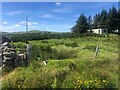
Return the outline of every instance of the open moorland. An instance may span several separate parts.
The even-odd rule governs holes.
[[[28,67],[16,67],[14,71],[12,71],[8,68],[5,73],[3,70],[3,75],[4,75],[2,84],[3,89],[8,88],[117,88],[118,86],[118,35],[113,34],[109,34],[108,37],[101,36],[89,36],[77,38],[55,39],[41,40],[37,40],[29,41],[32,46],[32,50],[31,55],[30,62]],[[22,42],[15,42],[11,44],[17,48],[25,48],[26,44]],[[96,57],[95,58],[95,53],[97,45],[99,47],[98,50]],[[44,65],[43,61],[48,59],[47,65]]]

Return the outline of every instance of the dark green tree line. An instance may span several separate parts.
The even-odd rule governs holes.
[[[73,27],[72,29],[71,27],[72,31],[72,32],[79,33],[85,33],[89,27],[89,25],[87,21],[87,19],[84,14],[81,14],[77,21],[75,22],[78,23],[74,26]]]
[[[118,11],[113,5],[113,7],[108,10],[108,11],[104,9],[99,13],[96,14],[93,18],[92,20],[91,16],[87,17],[83,14],[81,15],[80,16],[76,22],[76,26],[75,24],[71,29],[72,32],[77,33],[83,33],[87,32],[88,28],[90,31],[92,28],[95,29],[100,28],[104,28],[108,29],[108,33],[115,33],[116,30],[119,30],[120,32],[120,8]]]
[[[119,31],[118,31],[120,35],[120,9],[118,11],[118,29]]]

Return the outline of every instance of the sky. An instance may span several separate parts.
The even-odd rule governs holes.
[[[14,32],[25,31],[26,29],[25,25],[26,21],[26,17],[28,16],[28,19],[29,31],[32,30],[52,31],[57,32],[68,32],[72,31],[69,29],[74,26],[76,24],[77,18],[81,15],[79,14],[83,14],[87,16],[91,15],[92,17],[97,13],[101,12],[101,11],[103,8],[107,10],[109,10],[112,6],[116,6],[114,7],[118,8],[118,3],[116,2],[3,2],[2,5],[2,31],[10,32]]]

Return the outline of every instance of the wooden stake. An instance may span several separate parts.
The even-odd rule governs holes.
[[[47,65],[46,61],[43,61],[44,65],[46,66]]]
[[[99,46],[97,45],[94,57],[95,59],[98,53]]]

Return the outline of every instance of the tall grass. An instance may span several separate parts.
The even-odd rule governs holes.
[[[55,39],[36,41],[29,41],[32,45],[32,54],[29,66],[27,68],[25,67],[19,67],[14,70],[14,74],[11,75],[3,79],[3,88],[117,88],[118,86],[118,46],[118,42],[117,35],[109,35],[107,38],[103,37],[97,37],[91,36],[78,38],[64,39]],[[99,45],[99,47],[98,54],[96,58],[94,58],[95,50],[97,45]],[[24,47],[25,43],[21,44],[22,42],[18,43],[13,43],[16,47],[19,46]],[[46,66],[45,66],[42,61],[44,60],[48,60],[48,62]]]

